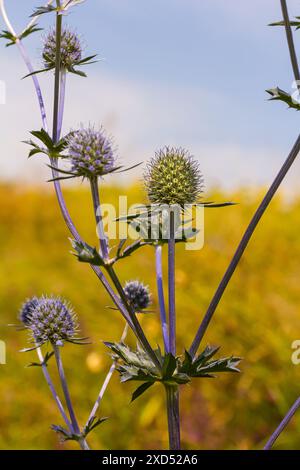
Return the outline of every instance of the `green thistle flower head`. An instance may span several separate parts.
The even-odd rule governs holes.
[[[166,147],[156,153],[154,158],[148,164],[147,169],[144,175],[144,180],[146,189],[150,202],[155,204],[179,205],[182,207],[186,204],[193,204],[197,202],[203,189],[203,178],[198,164],[189,153],[189,152],[181,148],[176,148]]]

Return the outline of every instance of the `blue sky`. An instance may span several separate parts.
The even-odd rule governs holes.
[[[104,125],[115,138],[122,161],[127,164],[149,159],[157,149],[164,145],[180,145],[189,149],[199,160],[208,186],[216,184],[229,188],[247,184],[252,186],[267,184],[272,178],[289,151],[298,133],[298,115],[281,104],[268,102],[265,89],[278,85],[290,92],[293,78],[283,29],[266,27],[268,23],[281,18],[279,0],[252,0],[248,2],[237,0],[87,0],[84,4],[74,9],[66,20],[81,36],[86,48],[86,54],[97,53],[104,59],[88,69],[88,80],[69,76],[65,130],[76,127],[81,123],[93,122]],[[0,79],[7,83],[7,104],[0,106],[0,170],[3,178],[20,178],[24,181],[45,181],[47,172],[43,160],[27,162],[25,145],[19,143],[26,138],[27,132],[40,126],[39,118],[30,80],[20,80],[25,71],[16,48],[5,49],[0,43]],[[28,0],[7,0],[6,4],[12,21],[18,30],[22,29],[34,6],[43,4]],[[26,41],[36,67],[41,65],[40,54],[42,47],[40,38],[38,34]],[[53,79],[50,73],[41,80],[50,113]],[[285,184],[285,188],[297,188],[300,166],[298,162]],[[300,15],[299,0],[289,0],[290,15]],[[45,15],[40,24],[46,28],[53,16]],[[300,47],[300,30],[294,37]]]

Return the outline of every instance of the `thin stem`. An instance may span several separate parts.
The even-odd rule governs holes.
[[[67,71],[64,69],[61,70],[60,81],[60,91],[59,102],[58,119],[58,123],[57,138],[60,139],[61,135],[63,121],[64,111],[65,102],[66,82]]]
[[[56,13],[56,49],[55,72],[54,95],[53,123],[53,129],[52,134],[53,142],[57,143],[59,139],[59,109],[60,87],[61,65],[61,49],[62,27],[62,15]],[[57,2],[58,6],[60,6],[60,2]]]
[[[7,27],[10,32],[16,38],[16,44],[23,59],[27,68],[29,73],[33,73],[34,69],[31,62],[26,50],[23,45],[22,41],[18,37],[8,17],[5,9],[4,0],[0,0],[0,10],[4,21]],[[39,82],[36,76],[32,74],[32,78],[38,100],[43,126],[43,128],[47,131],[48,128],[46,115],[45,106]]]
[[[169,350],[173,356],[176,356],[176,318],[175,295],[175,234],[174,217],[174,213],[171,208],[170,215],[170,236],[168,242],[168,282],[169,304]]]
[[[131,322],[128,313],[119,298],[115,293],[105,276],[99,267],[90,265],[93,270],[105,289],[120,312],[129,324],[135,334],[136,334],[134,327]],[[55,181],[54,184],[56,195],[63,218],[70,232],[76,241],[82,241],[82,239],[74,224],[66,206],[60,183],[59,181]],[[33,74],[32,79],[35,85],[36,92],[39,99],[39,103],[43,122],[43,128],[47,131],[48,125],[47,127],[46,115],[40,87],[37,77]],[[29,72],[30,74],[34,70],[21,40],[19,40],[17,44],[23,47],[18,50],[26,52],[22,56],[27,66]],[[0,7],[2,14],[7,21],[6,24],[11,33],[15,35],[15,33],[7,17],[4,7],[4,0],[0,0]],[[53,178],[56,178],[58,175],[57,171],[53,168],[52,173]],[[52,159],[50,165],[55,166],[57,162]]]
[[[90,179],[91,190],[93,202],[94,211],[96,222],[97,228],[97,232],[99,240],[101,251],[102,256],[105,262],[107,262],[109,258],[109,250],[108,245],[107,238],[105,234],[103,224],[103,220],[101,210],[99,191],[98,184],[98,178],[96,177]]]
[[[207,329],[226,288],[246,248],[259,222],[269,205],[279,187],[295,160],[300,150],[300,135],[299,135],[289,155],[269,189],[255,213],[243,236],[233,257],[215,293],[204,317],[190,348],[190,354],[194,357],[200,345],[202,339]]]
[[[297,57],[294,44],[293,35],[291,27],[290,22],[286,0],[280,0],[283,17],[284,21],[287,40],[290,56],[292,66],[295,79],[297,83],[298,88],[300,89],[300,75]]]
[[[59,375],[67,406],[69,413],[74,433],[79,434],[80,434],[80,429],[73,408],[67,384],[64,370],[62,362],[60,353],[59,348],[58,346],[54,345],[53,348]]]
[[[275,442],[277,439],[287,426],[296,412],[300,407],[300,396],[295,402],[281,422],[277,428],[269,439],[264,448],[264,450],[270,450],[273,446]]]
[[[165,385],[166,392],[167,410],[168,423],[169,439],[169,446],[170,450],[180,450],[181,446],[180,437],[180,425],[179,402],[179,388],[175,386]]]
[[[44,362],[44,358],[40,347],[36,349],[39,360],[41,364],[43,373],[46,381],[49,387],[53,397],[61,414],[61,415],[70,431],[72,431],[72,425],[66,414],[63,406],[57,393],[50,376],[47,365]]]
[[[109,275],[114,285],[120,296],[121,300],[125,307],[128,312],[131,321],[135,331],[136,335],[142,346],[158,369],[161,370],[161,365],[156,355],[147,339],[143,330],[138,320],[134,311],[127,301],[126,295],[121,284],[119,279],[112,266],[108,265],[106,268]]]
[[[104,395],[111,379],[116,368],[117,361],[115,360],[111,366],[107,375],[106,376],[96,401],[91,412],[87,421],[86,426],[94,419],[102,401]],[[126,323],[124,330],[121,337],[120,342],[124,342],[126,338],[128,331],[128,324]]]
[[[168,329],[167,318],[165,303],[163,283],[162,260],[162,246],[158,244],[155,248],[156,268],[156,276],[158,296],[159,302],[160,316],[162,328],[162,332],[164,344],[165,352],[168,354],[169,350]]]
[[[259,222],[277,191],[282,182],[295,160],[300,150],[300,134],[296,142],[287,158],[269,189],[258,208],[245,232],[232,260],[227,269],[221,281],[196,334],[190,349],[190,354],[194,357],[199,347],[202,339],[207,329],[217,307],[230,280]],[[297,58],[289,18],[286,1],[281,0],[281,4],[291,61],[295,78],[299,89],[300,89],[300,76]]]
[[[53,348],[60,380],[63,391],[65,398],[66,403],[69,413],[71,421],[71,426],[74,434],[80,436],[81,432],[76,418],[71,399],[66,379],[62,361],[59,349],[59,347],[53,344]],[[89,450],[89,447],[86,441],[83,437],[80,437],[78,442],[83,450]]]
[[[24,29],[21,34],[21,35],[31,27],[36,24],[38,20],[41,15],[37,15],[33,17]],[[46,7],[52,4],[54,0],[49,0],[45,5]]]

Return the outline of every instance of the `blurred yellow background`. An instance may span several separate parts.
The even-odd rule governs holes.
[[[222,346],[219,356],[234,354],[243,357],[241,374],[223,375],[216,379],[198,379],[182,390],[181,406],[183,447],[189,449],[259,449],[299,394],[300,367],[291,363],[291,343],[300,337],[300,243],[300,198],[287,202],[278,196],[261,223],[216,313],[203,343]],[[87,265],[78,263],[70,253],[69,235],[64,225],[53,192],[42,187],[21,189],[17,186],[1,184],[0,189],[0,305],[1,313],[0,338],[7,344],[7,365],[0,365],[0,449],[36,449],[77,448],[71,443],[60,445],[49,425],[62,423],[39,368],[26,368],[27,363],[36,360],[35,353],[19,353],[20,349],[27,346],[27,334],[6,326],[15,322],[20,305],[27,296],[53,293],[69,299],[77,312],[83,334],[89,336],[94,344],[87,346],[66,345],[62,352],[72,397],[81,425],[85,422],[110,364],[110,358],[102,340],[118,340],[123,329],[123,321],[119,313],[106,308],[111,302],[96,277]],[[178,245],[177,265],[178,345],[180,351],[189,346],[196,329],[240,238],[262,195],[249,190],[243,190],[227,195],[215,191],[208,199],[237,201],[237,206],[205,211],[205,245],[201,251],[191,252]],[[90,434],[89,441],[93,449],[166,449],[168,440],[164,407],[164,391],[157,384],[131,405],[130,398],[136,384],[120,384],[116,374],[102,403],[100,414],[111,418]],[[153,248],[147,247],[116,266],[122,281],[137,278],[150,285],[153,295],[153,309],[157,312]],[[86,241],[95,244],[95,232],[88,190],[83,185],[81,189],[67,189],[66,196],[70,211]],[[276,448],[299,449],[300,419],[299,413],[276,444]],[[126,189],[119,187],[104,187],[103,202],[117,203],[118,194],[128,193],[130,203],[144,200],[138,185]],[[142,323],[154,346],[161,341],[158,313],[142,317]],[[134,347],[135,339],[130,335],[128,340]],[[55,375],[54,362],[49,369]]]

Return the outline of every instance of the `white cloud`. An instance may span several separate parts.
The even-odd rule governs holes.
[[[101,70],[98,75],[91,75],[88,80],[70,76],[70,85],[67,92],[67,102],[65,122],[65,131],[85,123],[103,124],[110,133],[114,135],[122,162],[126,165],[147,160],[157,148],[166,145],[181,145],[190,149],[193,154],[199,158],[208,188],[214,184],[220,184],[228,188],[245,184],[268,184],[286,156],[267,147],[263,148],[251,144],[246,147],[233,142],[236,136],[232,135],[232,142],[220,143],[213,135],[215,108],[222,107],[228,108],[228,104],[220,92],[209,92],[198,88],[190,89],[171,86],[166,87],[159,84],[142,83],[116,78]],[[27,147],[20,142],[28,137],[28,130],[40,128],[40,118],[30,78],[20,82],[20,61],[9,61],[3,77],[6,81],[7,89],[7,104],[1,107],[0,127],[1,131],[0,150],[0,170],[2,178],[20,178],[24,181],[44,182],[48,173],[44,160],[37,157],[27,160]],[[42,85],[47,89],[52,75],[42,78]],[[51,105],[51,93],[48,89],[45,101]],[[288,181],[291,186],[297,182],[292,178]],[[128,178],[130,174],[124,174],[123,179]],[[135,175],[142,173],[140,168]]]

